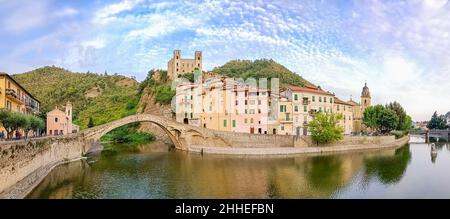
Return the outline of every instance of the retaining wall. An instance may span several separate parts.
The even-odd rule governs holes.
[[[81,158],[84,149],[83,139],[75,135],[61,137],[47,137],[43,138],[0,143],[0,198],[23,198],[56,166],[62,163]]]

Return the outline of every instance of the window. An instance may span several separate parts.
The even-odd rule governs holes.
[[[312,101],[315,102],[315,96],[312,96]]]
[[[247,108],[246,110],[245,108],[245,114],[249,113],[248,112]]]
[[[337,105],[337,111],[340,111],[340,105]]]
[[[285,120],[288,121],[290,120],[290,115],[291,114],[287,113],[285,115]]]
[[[185,112],[184,117],[187,118],[187,112]]]
[[[255,100],[250,100],[250,105],[254,105],[255,104]]]
[[[248,105],[248,101],[246,99],[245,101],[245,105]]]
[[[294,100],[298,100],[298,95],[296,93],[294,96]]]
[[[322,107],[319,107],[319,112],[322,112]]]
[[[280,105],[280,112],[283,112],[283,105]]]
[[[58,118],[55,118],[55,122],[58,122]]]
[[[232,127],[236,127],[236,120],[233,120],[232,123]]]
[[[331,97],[330,99],[330,103],[333,103],[333,99]]]
[[[248,122],[247,118],[245,118],[244,123],[247,123]]]
[[[252,125],[254,121],[252,117],[250,120],[250,123],[252,123]]]
[[[261,105],[261,100],[258,100],[258,105]]]
[[[250,114],[255,114],[255,110],[254,109],[250,109]]]
[[[294,109],[295,112],[298,112],[298,106],[295,106]]]
[[[284,131],[284,126],[281,126],[281,130]]]
[[[319,102],[322,102],[322,97],[319,97]]]
[[[307,112],[307,106],[302,107],[304,108],[304,112]]]
[[[226,127],[227,127],[227,120],[223,120],[223,126]]]
[[[261,109],[258,109],[258,114],[261,114]]]
[[[191,111],[190,116],[191,120],[193,117],[193,113]]]
[[[236,107],[238,104],[238,100],[236,100],[235,103]]]

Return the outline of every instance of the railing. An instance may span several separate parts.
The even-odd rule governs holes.
[[[18,101],[22,102],[24,101],[22,97],[21,99],[21,97],[17,95],[16,91],[12,89],[6,89],[6,95],[13,98]]]

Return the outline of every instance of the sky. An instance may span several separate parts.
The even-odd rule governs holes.
[[[399,101],[415,121],[429,120],[434,110],[443,115],[450,110],[450,3],[446,0],[409,0],[405,1],[357,0],[307,0],[245,1],[211,0],[205,1],[87,0],[0,0],[0,71],[12,74],[24,72],[48,65],[54,65],[78,72],[116,73],[135,77],[142,81],[150,69],[157,68],[165,69],[174,49],[182,49],[182,57],[192,58],[196,49],[203,52],[203,70],[210,70],[233,59],[273,59],[310,81],[346,100],[351,96],[358,102],[365,81],[369,86],[374,104],[383,104],[393,101]]]

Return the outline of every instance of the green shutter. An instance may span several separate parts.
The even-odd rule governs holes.
[[[298,106],[295,106],[294,108],[295,112],[298,112]]]
[[[223,122],[223,126],[226,127],[227,127],[227,120],[224,120]]]
[[[298,100],[298,95],[296,93],[294,96],[294,100]]]
[[[283,105],[280,105],[280,112],[283,112]]]
[[[232,126],[235,127],[236,127],[236,120],[233,120],[232,122]]]

